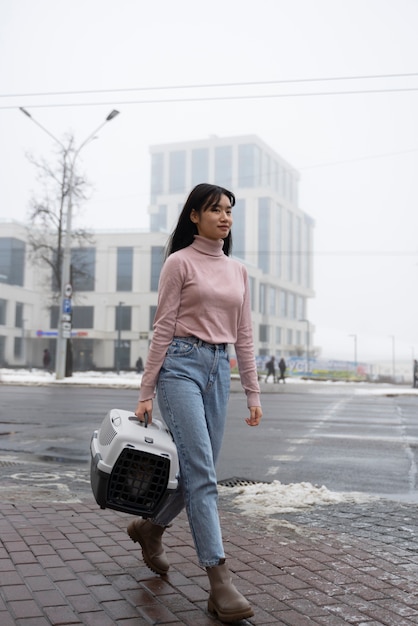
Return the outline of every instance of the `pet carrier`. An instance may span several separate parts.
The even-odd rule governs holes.
[[[154,516],[162,507],[177,488],[179,467],[176,447],[170,433],[164,423],[156,419],[149,425],[139,422],[135,415],[126,410],[112,409],[107,414],[98,430],[94,431],[91,441],[91,485],[94,496],[101,508],[108,508],[144,517]]]

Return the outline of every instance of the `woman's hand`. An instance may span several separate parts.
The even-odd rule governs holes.
[[[140,422],[145,422],[145,413],[148,417],[148,424],[152,423],[153,400],[149,399],[150,400],[138,401],[138,403],[135,412],[135,414]]]
[[[248,425],[251,426],[258,426],[262,417],[263,414],[262,409],[260,406],[249,407],[250,413],[250,417],[245,420]]]

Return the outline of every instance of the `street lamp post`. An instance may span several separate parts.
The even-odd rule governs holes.
[[[309,373],[310,369],[310,360],[309,356],[310,344],[310,324],[308,319],[302,319],[298,320],[301,322],[305,322],[307,326],[306,333],[306,364],[307,374]]]
[[[72,288],[70,282],[71,258],[71,237],[75,163],[83,147],[88,144],[107,122],[111,120],[119,114],[119,111],[113,109],[103,122],[83,141],[75,152],[73,157],[70,161],[70,169],[66,221],[66,227],[61,275],[61,285],[60,308],[56,352],[56,379],[61,379],[65,378],[66,368],[67,346],[67,342],[71,335],[71,329],[68,328],[68,320],[64,316],[71,312],[71,302]],[[47,129],[35,119],[32,116],[25,108],[19,107],[21,111],[54,140],[60,147],[64,149],[65,158],[67,158],[67,149],[62,142],[58,139]]]

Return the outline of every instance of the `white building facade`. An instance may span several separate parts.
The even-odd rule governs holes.
[[[145,364],[157,300],[158,281],[168,234],[174,226],[185,199],[191,188],[199,182],[214,182],[235,192],[237,201],[233,211],[233,255],[247,265],[250,278],[255,349],[257,355],[291,356],[313,349],[314,328],[307,318],[308,301],[313,295],[313,220],[298,207],[298,173],[256,136],[220,138],[151,147],[151,176],[150,231],[93,232],[92,244],[72,250],[72,266],[83,265],[82,275],[73,277],[71,352],[74,369],[133,369],[139,356]],[[42,352],[46,348],[55,356],[59,306],[52,301],[52,279],[46,269],[34,266],[29,254],[26,226],[12,221],[0,221],[0,365],[42,367]]]
[[[263,355],[286,356],[314,351],[314,328],[308,317],[308,301],[313,295],[313,219],[298,207],[299,173],[258,137],[250,135],[246,136],[221,138],[214,136],[204,140],[161,145],[151,147],[151,231],[156,232],[170,232],[174,226],[186,196],[195,185],[202,182],[215,183],[233,191],[236,197],[236,204],[233,210],[233,255],[245,262],[250,273],[256,354]]]

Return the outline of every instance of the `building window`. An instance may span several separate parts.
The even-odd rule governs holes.
[[[17,358],[21,358],[22,356],[22,348],[23,344],[22,337],[15,337],[14,340],[14,357]]]
[[[275,211],[275,247],[274,245],[275,253],[274,263],[275,267],[275,273],[277,277],[280,277],[282,273],[282,207],[278,204],[276,204]]]
[[[0,298],[0,325],[4,325],[7,323],[6,322],[7,300],[3,299]]]
[[[294,205],[298,206],[299,201],[298,186],[298,177],[296,173],[294,172],[291,177],[291,200]]]
[[[4,283],[12,285],[24,286],[24,281],[25,246],[25,243],[19,239],[7,237],[0,237],[0,283]]]
[[[293,345],[293,333],[292,329],[287,329],[287,345],[289,346]]]
[[[254,277],[250,276],[249,277],[249,286],[250,296],[251,306],[251,310],[254,311],[256,310],[256,281]]]
[[[56,329],[58,328],[59,310],[59,306],[55,305],[54,305],[50,307],[50,320],[49,327],[52,329]]]
[[[262,315],[266,313],[266,285],[262,283],[260,283],[259,288],[259,311]]]
[[[305,301],[303,297],[301,296],[297,296],[296,301],[296,317],[299,321],[305,317],[304,305]]]
[[[281,327],[276,327],[275,336],[276,344],[279,345],[280,345],[282,340],[281,336],[282,334],[281,330],[282,331]]]
[[[296,319],[295,297],[295,294],[291,293],[288,293],[288,300],[287,304],[288,310],[288,317],[291,319]]]
[[[200,183],[205,182],[209,179],[209,152],[207,148],[201,148],[197,149],[192,149],[192,170],[191,175],[192,181],[192,187]]]
[[[72,341],[73,355],[73,364],[74,370],[80,371],[84,371],[96,368],[93,360],[94,348],[94,344],[96,340],[93,339],[74,337]]]
[[[182,151],[174,151],[169,153],[169,193],[185,193],[186,169],[186,153],[183,149]]]
[[[287,217],[287,244],[286,248],[287,256],[287,279],[292,282],[293,278],[294,272],[293,251],[294,253],[293,240],[294,227],[293,223],[294,219],[294,215],[288,210]]]
[[[132,307],[128,306],[119,305],[116,307],[115,320],[115,330],[120,331],[130,331],[131,329]]]
[[[16,302],[15,309],[15,327],[18,328],[22,328],[23,326],[23,316],[24,304],[20,302]]]
[[[303,284],[302,283],[302,242],[301,231],[302,225],[300,216],[295,216],[295,237],[296,245],[295,266],[296,264],[295,271],[296,280],[299,285]]]
[[[263,153],[262,158],[262,185],[268,187],[272,186],[271,185],[271,178],[272,174],[271,169],[271,158],[267,153]]]
[[[72,328],[94,329],[94,306],[74,306],[72,314]]]
[[[278,161],[272,160],[272,185],[275,191],[279,193],[279,166],[277,162]]]
[[[74,291],[94,291],[95,285],[96,248],[76,248],[71,250],[71,280]]]
[[[245,203],[245,199],[237,199],[235,205],[232,210],[233,220],[232,234],[233,248],[233,255],[239,258],[245,259],[245,232],[246,224]]]
[[[269,340],[269,326],[264,324],[260,324],[259,327],[259,341],[262,342],[268,342]]]
[[[305,215],[304,239],[305,245],[304,254],[305,252],[305,286],[310,287],[312,286],[312,256],[311,237],[313,229],[313,221],[309,217]]]
[[[133,265],[133,247],[119,247],[117,250],[117,272],[116,291],[132,291]]]
[[[249,188],[258,186],[260,183],[260,170],[261,152],[259,147],[254,144],[242,144],[238,146],[238,187]]]
[[[153,305],[151,307],[150,305],[149,316],[149,330],[153,330],[153,326],[157,307]]]
[[[282,174],[281,178],[282,186],[282,194],[284,198],[287,198],[288,196],[288,191],[287,187],[288,183],[288,176],[287,172],[283,167],[282,169]]]
[[[151,213],[150,218],[150,226],[151,232],[161,232],[167,230],[167,205],[159,205],[156,213]]]
[[[151,156],[151,200],[152,204],[155,200],[155,198],[158,194],[162,194],[164,189],[164,153],[153,153]]]
[[[232,187],[232,146],[219,146],[215,148],[215,180],[216,184],[229,189]]]
[[[72,317],[71,323],[73,328],[82,329],[94,329],[94,306],[73,306]],[[50,328],[54,329],[58,328],[59,314],[59,306],[54,305],[50,307]]]
[[[0,335],[0,365],[2,366],[6,364],[5,357],[6,337]]]
[[[276,314],[276,290],[275,288],[270,286],[268,289],[268,311],[269,315],[275,316]]]
[[[280,316],[285,318],[287,315],[287,292],[282,290],[280,291],[279,302],[279,306]]]
[[[158,286],[160,274],[163,262],[164,251],[164,247],[160,246],[151,246],[151,271],[150,284],[151,291],[158,291]]]
[[[269,273],[270,269],[270,202],[269,198],[260,198],[258,204],[258,267],[265,273]]]

